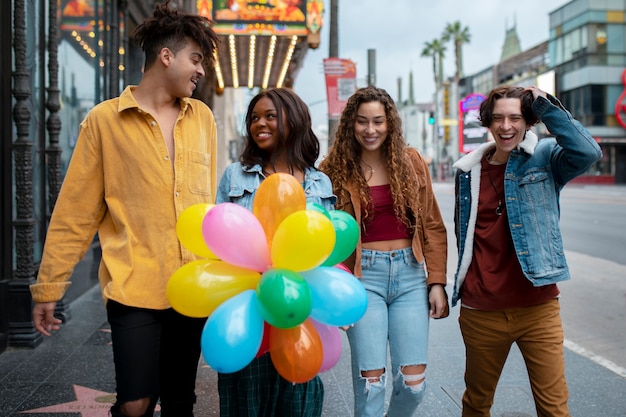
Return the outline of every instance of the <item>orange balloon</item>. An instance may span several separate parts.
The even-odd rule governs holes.
[[[315,377],[321,368],[323,361],[323,349],[321,339],[312,321],[308,319],[303,323],[293,328],[285,329],[271,327],[269,344],[270,346],[270,355],[273,363],[279,374],[288,381],[296,383],[303,383],[308,381]]]
[[[276,173],[269,176],[262,182],[257,190],[253,203],[253,213],[257,218],[261,224],[265,233],[267,241],[270,246],[275,232],[282,220],[293,212],[306,209],[306,197],[302,186],[294,176],[284,173]]]

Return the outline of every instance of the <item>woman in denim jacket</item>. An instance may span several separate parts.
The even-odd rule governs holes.
[[[459,257],[452,300],[453,306],[461,299],[460,326],[466,348],[465,392],[463,398],[463,416],[489,416],[497,383],[512,343],[517,343],[527,367],[538,416],[568,416],[568,391],[564,372],[563,335],[556,283],[569,278],[559,225],[559,194],[565,184],[585,171],[602,157],[600,148],[590,134],[554,97],[535,87],[526,88],[505,86],[493,89],[480,108],[481,125],[489,128],[494,140],[486,143],[456,162],[455,227]],[[530,129],[540,119],[555,138],[539,140]]]
[[[231,202],[238,204],[252,211],[255,194],[262,181],[269,175],[279,172],[291,174],[303,185],[307,202],[320,204],[327,210],[332,210],[336,199],[329,178],[314,167],[319,154],[319,142],[312,130],[310,114],[306,105],[295,93],[287,89],[278,88],[263,91],[255,96],[249,104],[245,120],[246,130],[246,144],[239,161],[227,167],[220,181],[217,192],[216,203]],[[269,353],[264,353],[243,369],[233,373],[217,375],[220,400],[220,417],[319,417],[322,413],[324,391],[322,381],[318,376],[305,383],[292,383],[281,377],[273,365]]]

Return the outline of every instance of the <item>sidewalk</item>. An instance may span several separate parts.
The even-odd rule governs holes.
[[[0,355],[0,417],[108,417],[108,411],[114,399],[115,386],[109,328],[98,285],[95,286],[70,304],[71,320],[58,332],[33,350],[8,350]],[[457,321],[458,307],[451,310],[450,318],[431,321],[427,391],[424,401],[418,409],[418,416],[441,417],[459,417],[461,413],[461,399],[464,388],[463,380],[465,353]],[[573,417],[626,417],[626,378],[621,367],[617,373],[570,343],[566,343],[565,356],[567,377],[570,393],[570,412]],[[521,417],[536,416],[528,380],[520,353],[514,345],[499,383],[492,412],[492,417]],[[343,334],[343,350],[339,363],[331,370],[321,375],[325,385],[324,417],[348,417],[352,415],[352,389],[349,346]],[[601,282],[615,290],[617,297],[621,294],[624,267],[578,255],[568,258],[573,275],[591,291]],[[219,416],[216,374],[202,362],[198,372],[196,417]],[[593,334],[594,320],[601,320],[604,316],[594,315],[590,311],[582,329],[588,329],[588,335],[575,334],[567,325],[575,317],[562,314],[566,335],[578,341]],[[585,306],[584,299],[577,299],[567,285],[562,285],[563,301],[575,306]],[[612,354],[621,365],[624,352],[601,352],[602,341],[597,337],[592,353],[606,357]],[[437,192],[450,195],[453,191],[451,184],[435,184]],[[451,247],[448,261],[449,277],[453,272],[457,257]],[[606,345],[619,346],[625,334],[617,329],[612,341]],[[454,242],[453,224],[447,224],[450,242]],[[585,346],[590,346],[589,341],[585,339]]]
[[[114,376],[108,326],[98,287],[94,287],[71,304],[73,319],[56,334],[34,350],[10,350],[0,355],[0,416],[9,417],[71,417],[106,417],[114,396]],[[428,390],[424,401],[418,410],[420,416],[460,416],[460,401],[463,391],[464,350],[457,322],[458,307],[452,310],[450,318],[431,322],[430,361],[428,372]],[[573,416],[589,417],[626,416],[626,379],[567,349],[565,355],[570,395],[570,409]],[[497,391],[492,416],[515,417],[535,416],[531,393],[519,351],[513,349],[505,368]],[[342,357],[335,367],[322,375],[325,385],[324,416],[351,416],[352,402],[349,348],[344,336]],[[198,399],[196,416],[218,416],[216,374],[201,362],[198,378],[197,391]]]

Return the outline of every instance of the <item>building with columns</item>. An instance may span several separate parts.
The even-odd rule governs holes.
[[[8,347],[31,348],[42,342],[42,336],[35,331],[31,318],[32,304],[29,286],[36,278],[48,224],[78,133],[79,123],[94,104],[119,95],[125,87],[140,80],[144,54],[132,43],[129,35],[137,25],[150,15],[157,0],[5,0],[0,3],[0,119],[0,179],[2,192],[0,210],[0,353]],[[170,5],[184,11],[204,15],[210,19],[221,40],[216,67],[209,71],[193,95],[208,104],[215,114],[219,137],[218,174],[238,156],[242,113],[251,92],[270,87],[292,87],[307,51],[319,47],[323,10],[323,0],[305,0],[287,14],[282,2],[268,1],[265,6],[249,5],[233,10],[222,0],[173,0]],[[96,239],[88,253],[75,269],[70,289],[58,304],[56,314],[64,320],[71,320],[70,302],[97,283],[96,272],[99,261],[99,245]]]

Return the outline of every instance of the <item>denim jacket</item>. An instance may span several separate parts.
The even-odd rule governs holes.
[[[518,261],[525,276],[534,286],[546,285],[569,279],[569,272],[565,257],[559,223],[560,211],[560,191],[567,182],[580,175],[601,158],[601,149],[587,130],[565,110],[556,98],[548,95],[548,99],[539,96],[533,103],[532,108],[535,114],[555,137],[539,140],[532,131],[527,131],[525,138],[509,156],[504,176],[504,188],[509,227]],[[480,183],[481,161],[484,155],[496,146],[494,142],[487,142],[455,163],[457,170],[455,181],[455,231],[459,256],[451,305],[455,306],[461,297],[461,287],[472,260],[474,234],[477,215]]]
[[[238,204],[252,211],[254,197],[259,186],[265,178],[260,165],[255,165],[248,169],[239,162],[235,162],[228,166],[222,176],[217,190],[216,203],[231,202]],[[336,197],[332,191],[332,185],[329,178],[322,172],[314,168],[307,168],[305,172],[304,189],[307,202],[316,203],[321,205],[327,210],[332,210],[336,201]]]

